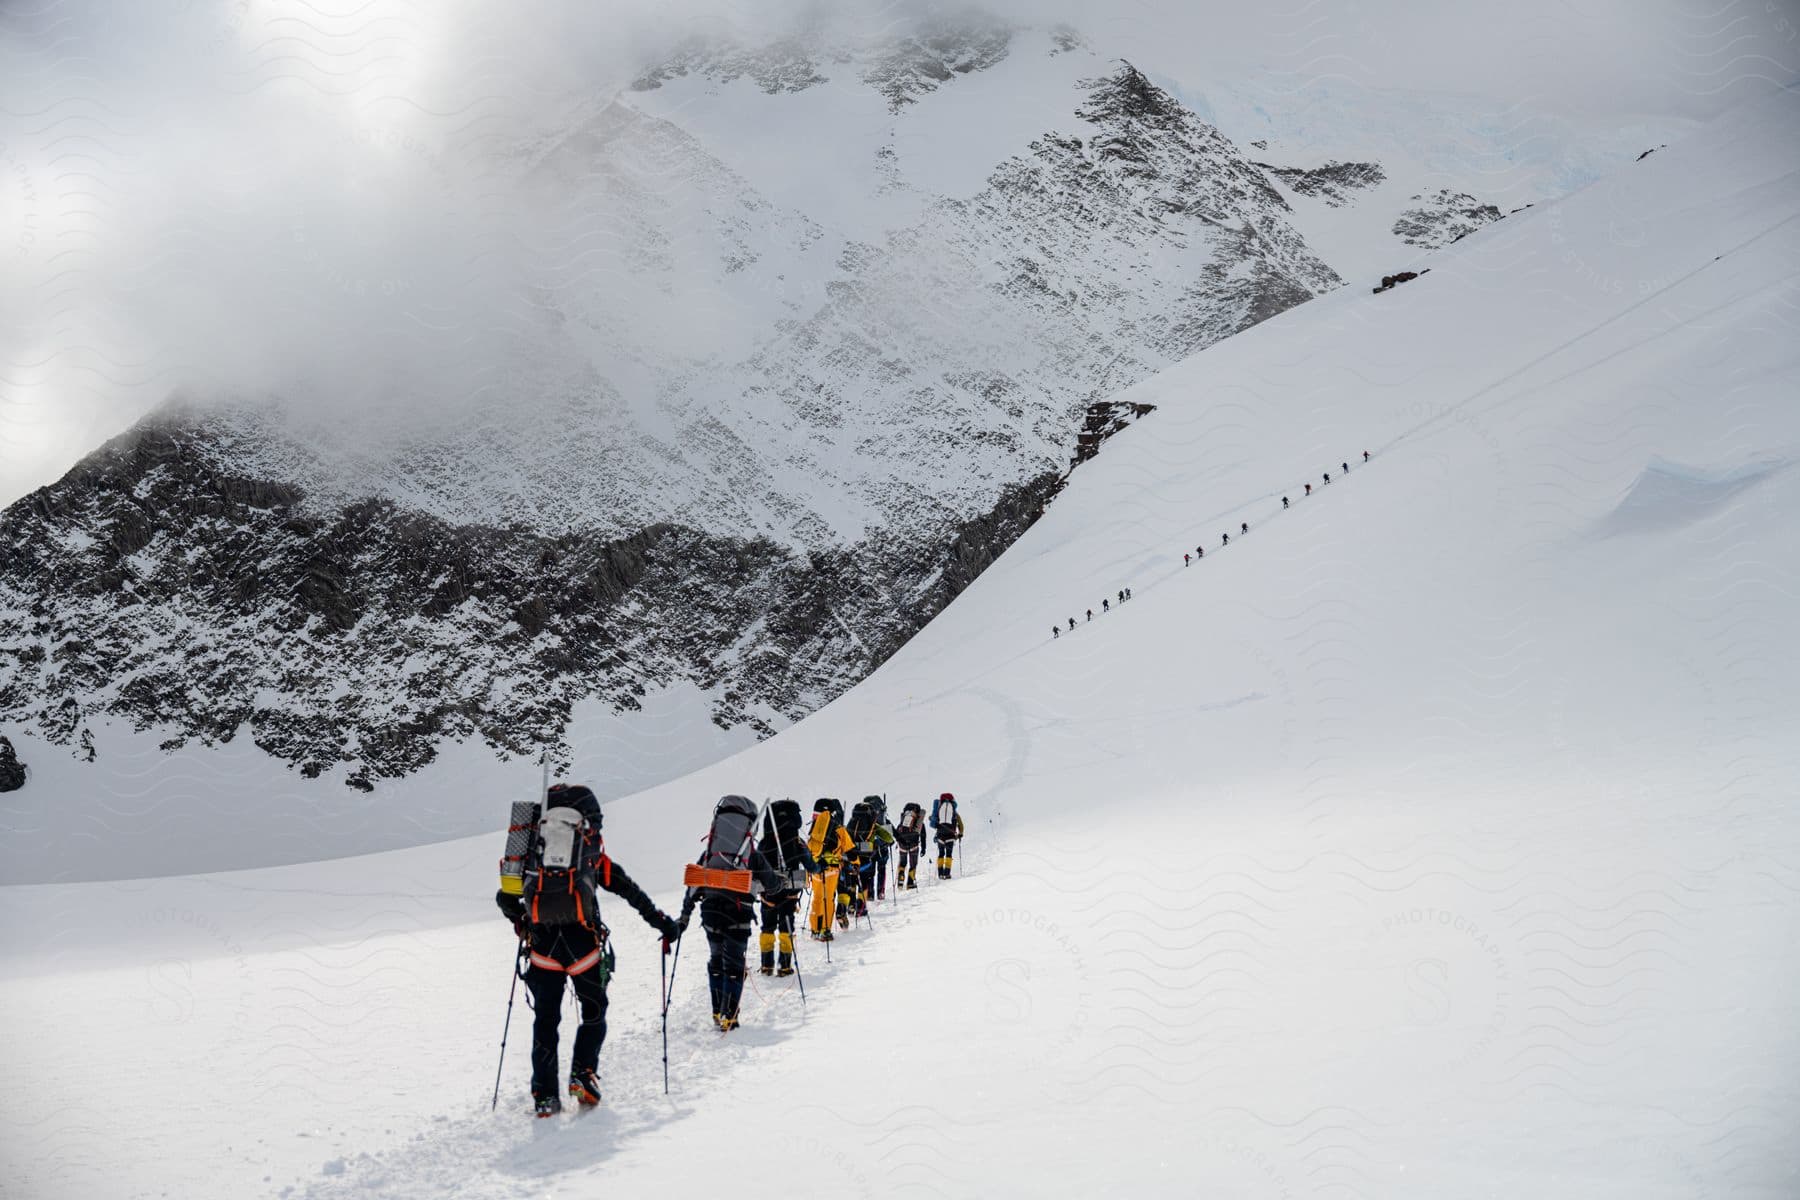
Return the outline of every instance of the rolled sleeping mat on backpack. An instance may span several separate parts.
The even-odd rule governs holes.
[[[541,803],[534,801],[514,801],[511,806],[504,856],[500,861],[500,890],[511,895],[522,895],[525,862],[535,834],[542,810]]]
[[[690,864],[685,868],[684,885],[690,888],[712,889],[747,894],[751,894],[759,890],[750,870],[733,870],[710,868],[697,864]]]

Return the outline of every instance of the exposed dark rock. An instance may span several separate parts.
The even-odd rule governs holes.
[[[1392,232],[1408,244],[1430,249],[1435,249],[1461,239],[1486,224],[1502,219],[1503,215],[1495,205],[1481,203],[1469,194],[1441,189],[1430,196],[1416,195],[1411,198],[1419,203],[1403,212],[1392,227]]]
[[[1401,283],[1407,282],[1417,278],[1424,273],[1429,273],[1430,267],[1421,272],[1405,271],[1394,274],[1383,276],[1380,285],[1373,288],[1372,292],[1378,294],[1391,289]]]
[[[863,68],[862,79],[887,97],[891,111],[900,110],[954,77],[986,69],[1004,59],[1010,50],[1011,30],[999,25],[980,24],[950,28],[941,32],[906,39]]]
[[[797,720],[878,666],[967,586],[1035,520],[1062,482],[1056,471],[1004,489],[992,509],[956,524],[932,550],[904,553],[880,539],[801,554],[767,541],[727,538],[665,523],[619,538],[450,525],[379,499],[355,504],[326,519],[281,513],[268,499],[293,495],[276,483],[222,477],[201,452],[205,429],[159,426],[111,442],[59,482],[0,514],[0,540],[18,550],[0,581],[44,616],[31,627],[0,633],[0,692],[6,715],[93,760],[92,720],[110,715],[140,729],[176,730],[164,745],[223,742],[247,727],[258,747],[313,777],[341,763],[356,789],[414,772],[433,760],[440,740],[478,738],[512,753],[559,742],[575,701],[594,694],[620,710],[635,709],[648,687],[688,681],[715,692],[714,721],[772,733],[771,717]],[[125,608],[94,585],[108,566],[134,555],[133,584],[141,603]],[[124,516],[145,533],[125,539],[70,535],[118,525]],[[737,649],[755,627],[762,631],[747,651]]]
[[[1104,442],[1137,420],[1155,410],[1152,404],[1115,401],[1098,401],[1087,406],[1081,431],[1078,435],[1075,453],[1070,464],[1070,470],[1095,456]]]
[[[1291,190],[1302,195],[1322,198],[1330,207],[1341,207],[1351,202],[1349,193],[1380,184],[1386,179],[1385,173],[1377,162],[1344,162],[1332,160],[1317,168],[1282,167],[1260,162],[1256,165],[1278,178]],[[1261,148],[1261,143],[1251,143]]]
[[[26,783],[29,773],[28,767],[20,761],[10,740],[0,734],[0,793],[16,791],[22,788]]]

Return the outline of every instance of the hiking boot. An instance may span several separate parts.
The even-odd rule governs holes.
[[[571,1074],[568,1091],[582,1107],[591,1107],[599,1105],[602,1098],[600,1088],[595,1071],[577,1068]]]
[[[739,1026],[739,1018],[734,1015],[730,1016],[720,1015],[717,1018],[718,1027],[720,1031],[726,1033],[730,1032]]]
[[[561,1112],[562,1106],[560,1098],[552,1092],[535,1096],[535,1116],[541,1119],[555,1116]]]
[[[774,972],[774,967],[767,964],[758,966],[758,973],[764,976],[771,976]]]
[[[785,965],[778,968],[777,975],[780,977],[785,977],[795,975],[795,968],[791,965]]]

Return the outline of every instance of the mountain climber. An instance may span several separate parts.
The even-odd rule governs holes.
[[[1370,459],[1370,452],[1366,450],[1362,452],[1362,456],[1366,464]]]
[[[964,834],[964,824],[960,816],[955,798],[951,792],[943,792],[934,805],[932,817],[938,854],[937,863],[939,879],[950,879],[955,848]]]
[[[880,849],[884,844],[891,845],[894,839],[892,831],[887,827],[881,811],[883,803],[878,795],[865,796],[853,809],[846,826],[853,843],[850,850],[846,852],[844,869],[841,875],[840,892],[851,917],[868,916],[868,901],[876,889],[876,878],[881,860]]]
[[[1289,498],[1283,495],[1282,500],[1284,510],[1289,508],[1290,504]]]
[[[665,955],[682,930],[681,922],[661,911],[604,851],[599,801],[586,786],[559,784],[547,790],[538,842],[527,864],[522,894],[496,893],[496,904],[513,925],[530,963],[523,975],[534,1005],[531,1089],[538,1117],[548,1117],[562,1110],[556,1087],[560,1013],[565,980],[573,986],[581,1015],[573,1046],[568,1090],[583,1108],[601,1103],[596,1064],[606,1035],[607,987],[614,961],[607,927],[600,918],[596,888],[621,897],[662,936]],[[564,830],[560,857],[567,869],[545,865],[559,855],[545,854],[545,844]],[[572,815],[561,823],[551,816],[563,811]]]
[[[1086,610],[1086,620],[1091,623],[1092,617],[1092,612],[1091,608]]]
[[[834,936],[831,929],[832,908],[839,889],[839,877],[844,855],[854,843],[843,825],[841,802],[823,797],[816,802],[807,842],[807,851],[812,861],[809,871],[812,896],[809,911],[809,933],[815,940],[830,941]]]
[[[1227,533],[1223,535],[1222,545],[1229,545],[1229,534]]]
[[[1125,593],[1125,597],[1127,601],[1133,598],[1133,593],[1132,588],[1128,587],[1124,589]]]
[[[876,882],[875,895],[877,900],[885,899],[889,864],[891,860],[894,841],[892,826],[887,813],[887,804],[885,796],[869,798],[875,802],[878,826],[886,831],[886,838],[876,838]]]
[[[697,863],[708,883],[689,886],[679,920],[684,929],[697,903],[709,946],[707,972],[714,1024],[722,1033],[736,1029],[746,971],[746,951],[755,914],[752,908],[753,895],[780,889],[785,881],[772,862],[765,859],[756,841],[757,805],[741,795],[726,795],[716,805],[705,849]]]
[[[1120,603],[1123,604],[1127,598],[1125,590],[1121,589],[1117,594],[1117,598]]]
[[[785,976],[794,974],[793,936],[800,897],[808,873],[815,869],[802,834],[800,806],[789,798],[769,804],[760,833],[759,848],[766,863],[773,862],[782,879],[779,886],[765,889],[759,899],[760,921],[760,974]]]
[[[1310,496],[1312,489],[1312,485],[1308,482],[1305,486],[1305,495]]]
[[[1110,602],[1107,598],[1103,598],[1103,613],[1110,612]]]
[[[1076,620],[1071,616],[1068,620],[1069,628],[1071,632],[1075,630],[1076,626]]]
[[[1192,556],[1184,552],[1184,566],[1189,566],[1192,562]]]
[[[916,872],[925,837],[925,816],[923,806],[910,802],[903,807],[899,819],[893,827],[897,857],[895,871],[895,885],[897,889],[903,886],[908,890],[916,890]]]
[[[1241,522],[1241,534],[1247,534],[1248,530],[1248,526],[1247,522]]]
[[[1060,639],[1060,627],[1054,624],[1052,627],[1053,639]]]
[[[1204,555],[1203,547],[1196,546],[1195,557],[1199,559],[1203,559]]]
[[[1344,474],[1348,474],[1349,468],[1347,461],[1341,463],[1341,469]]]
[[[1328,485],[1330,481],[1330,476],[1328,472],[1323,473],[1323,480],[1324,484]]]

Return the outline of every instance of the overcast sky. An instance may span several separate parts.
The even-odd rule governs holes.
[[[469,147],[502,148],[554,126],[581,100],[611,93],[683,35],[713,31],[758,40],[822,17],[860,32],[906,29],[963,6],[771,0],[545,0],[505,5],[448,0],[86,0],[30,5],[0,0],[0,505],[46,482],[170,393],[326,393],[364,403],[443,392],[500,349],[468,331],[508,326],[481,304],[512,304],[522,283],[508,254],[509,227],[531,216],[487,206],[492,165]],[[985,10],[1028,24],[1074,24],[1103,55],[1127,57],[1193,91],[1246,72],[1419,90],[1454,90],[1583,115],[1708,117],[1800,71],[1800,0],[1287,0],[1269,5],[1171,0],[994,0]],[[393,318],[403,309],[408,336],[393,337]]]

